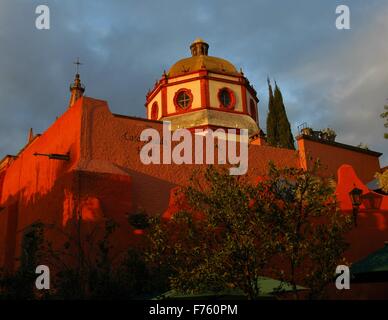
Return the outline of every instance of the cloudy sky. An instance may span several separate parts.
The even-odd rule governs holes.
[[[189,56],[189,44],[197,37],[203,37],[210,45],[209,54],[227,59],[242,69],[257,91],[260,99],[260,125],[264,130],[267,111],[267,74],[277,81],[283,93],[288,114],[295,134],[298,125],[304,122],[317,129],[328,127],[335,129],[338,141],[350,144],[367,144],[370,149],[387,153],[381,159],[381,165],[388,165],[388,141],[383,138],[384,130],[383,121],[379,116],[388,97],[388,1],[376,0],[291,0],[253,0],[249,1],[223,0],[166,0],[160,1],[80,0],[0,0],[0,158],[6,154],[15,154],[26,142],[28,130],[32,126],[35,132],[42,132],[66,109],[69,97],[68,87],[74,76],[74,60],[79,56],[84,63],[81,69],[81,77],[87,88],[86,95],[107,100],[113,113],[144,116],[145,94],[163,72],[179,59]],[[51,30],[36,30],[35,25],[35,8],[41,4],[49,5],[51,14]],[[351,30],[337,30],[335,10],[338,4],[348,4],[351,14]]]

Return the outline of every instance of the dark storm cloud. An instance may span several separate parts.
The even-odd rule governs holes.
[[[41,133],[66,109],[69,97],[68,86],[74,75],[73,61],[78,55],[85,64],[81,67],[81,77],[87,88],[86,95],[107,100],[113,112],[144,117],[145,94],[157,78],[177,60],[189,55],[189,45],[198,35],[210,43],[210,54],[228,59],[244,72],[258,91],[260,99],[260,123],[264,129],[267,110],[266,75],[276,78],[283,92],[289,117],[295,131],[298,124],[305,121],[316,128],[333,127],[338,133],[338,140],[352,144],[364,143],[379,151],[388,151],[383,136],[383,122],[378,116],[388,95],[388,45],[385,40],[388,33],[388,4],[378,0],[364,1],[307,0],[299,1],[274,0],[262,1],[121,1],[73,0],[59,1],[1,0],[0,5],[0,138],[0,155],[17,152],[24,144],[30,127]],[[337,31],[334,25],[336,6],[340,3],[349,4],[351,11],[351,31]],[[45,32],[35,29],[35,7],[40,4],[48,4],[51,11],[51,29]]]

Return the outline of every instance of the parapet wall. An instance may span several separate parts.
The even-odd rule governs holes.
[[[367,183],[374,179],[376,172],[380,172],[380,165],[379,161],[380,153],[352,146],[336,142],[332,142],[314,138],[306,135],[301,135],[297,137],[298,148],[300,155],[301,166],[306,169],[310,169],[312,166],[315,160],[319,159],[322,163],[321,174],[324,176],[333,176],[337,179],[337,172],[340,166],[344,164],[352,165],[357,175],[363,183]]]

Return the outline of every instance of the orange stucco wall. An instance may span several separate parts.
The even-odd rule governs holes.
[[[347,240],[351,245],[346,254],[347,263],[350,264],[365,258],[371,253],[381,249],[388,240],[388,196],[381,195],[369,190],[356,174],[352,166],[348,165],[341,165],[338,171],[337,198],[340,204],[340,208],[344,214],[352,215],[352,206],[349,193],[354,187],[361,189],[364,194],[372,195],[378,199],[374,208],[367,207],[364,201],[360,206],[357,218],[357,225],[351,230],[347,236]],[[330,297],[333,299],[386,299],[388,296],[388,286],[384,283],[372,283],[358,284],[350,282],[350,290],[337,290],[333,285],[330,291]]]
[[[70,173],[76,165],[79,158],[79,145],[81,109],[77,108],[68,110],[42,135],[31,141],[10,165],[5,172],[3,186],[0,201],[0,206],[5,208],[0,217],[5,233],[0,234],[0,243],[6,243],[7,250],[3,251],[1,255],[5,265],[11,269],[16,262],[16,258],[20,255],[20,245],[23,233],[26,227],[39,220],[49,224],[56,223],[61,219],[63,199],[66,190],[72,190],[72,179]],[[70,153],[71,160],[67,162],[50,160],[45,157],[37,157],[32,154],[36,152],[43,153]]]
[[[360,207],[357,220],[357,224],[349,234],[349,242],[352,243],[352,247],[347,256],[350,262],[353,262],[368,255],[368,254],[381,248],[388,239],[388,196],[381,195],[369,190],[356,174],[354,168],[349,165],[342,165],[338,171],[338,180],[336,194],[342,211],[346,214],[352,214],[352,205],[349,193],[355,187],[363,191],[364,195],[368,194],[379,199],[376,203],[376,208],[370,208],[366,207],[364,200]]]
[[[0,265],[13,270],[17,264],[16,260],[20,255],[20,247],[24,230],[35,221],[39,220],[53,227],[47,231],[47,237],[59,246],[65,240],[58,232],[58,228],[70,228],[79,212],[87,230],[102,222],[104,217],[113,218],[120,226],[114,234],[115,250],[119,251],[139,239],[126,220],[129,214],[143,210],[152,215],[162,215],[171,204],[171,190],[177,186],[187,184],[194,170],[199,165],[144,165],[140,160],[140,151],[145,143],[140,141],[140,134],[144,129],[155,128],[162,134],[162,122],[112,114],[106,102],[86,97],[82,97],[47,129],[41,136],[37,137],[22,150],[18,156],[9,163],[7,168],[0,172],[0,207],[4,208],[0,213]],[[344,162],[352,165],[363,182],[370,180],[379,168],[378,158],[365,154],[322,144],[303,139],[298,141],[299,151],[290,150],[255,144],[249,145],[249,162],[248,177],[254,179],[267,173],[269,161],[273,161],[278,167],[308,167],[307,154],[320,158],[327,167],[325,174],[336,175],[337,170]],[[34,152],[64,154],[69,152],[70,161],[51,160],[46,157],[35,157]],[[367,232],[379,236],[372,242],[375,247],[385,236],[385,229],[378,232],[378,225],[368,222]],[[357,256],[364,254],[364,248],[356,251]]]
[[[361,149],[358,151],[351,150],[337,145],[314,140],[304,136],[300,136],[297,140],[300,156],[301,166],[307,169],[311,168],[314,160],[318,159],[322,162],[321,174],[327,176],[331,175],[336,176],[337,171],[341,165],[348,164],[352,166],[361,180],[365,183],[367,183],[374,179],[376,172],[380,172],[380,164],[378,155],[373,155],[372,153],[364,152]]]
[[[140,160],[140,151],[145,143],[140,141],[140,135],[143,130],[149,128],[156,128],[162,137],[162,122],[150,121],[143,119],[113,115],[106,103],[88,107],[88,126],[85,132],[88,138],[81,148],[88,158],[93,159],[89,165],[94,166],[96,171],[101,170],[102,166],[107,166],[123,174],[127,174],[132,177],[133,207],[140,207],[151,214],[162,214],[168,205],[170,191],[174,186],[186,184],[191,176],[193,171],[199,165],[178,165],[174,164],[144,165]],[[299,166],[298,155],[295,151],[264,146],[250,145],[249,150],[249,175],[254,176],[266,173],[269,161],[273,160],[278,166]],[[151,195],[153,201],[149,200]]]
[[[143,130],[151,127],[157,129],[162,134],[162,122],[113,115],[105,101],[82,97],[69,109],[45,132],[28,144],[2,173],[3,187],[0,196],[0,206],[5,208],[0,215],[0,238],[0,262],[11,270],[15,265],[16,259],[20,254],[20,248],[24,230],[30,225],[38,220],[51,226],[46,235],[59,246],[65,239],[59,235],[58,228],[70,228],[79,211],[85,224],[97,224],[103,221],[104,216],[112,217],[121,226],[115,234],[115,247],[123,247],[129,243],[134,235],[126,220],[128,215],[139,210],[144,210],[151,215],[162,214],[168,205],[170,190],[177,185],[182,185],[187,183],[196,165],[144,165],[140,160],[140,150],[145,143],[140,141],[140,135]],[[249,175],[254,177],[267,171],[269,161],[273,160],[278,166],[299,166],[298,157],[295,151],[280,149],[264,146],[250,145],[249,150]],[[33,156],[34,152],[64,154],[69,153],[70,161],[51,160],[46,157]]]
[[[17,259],[20,255],[20,251],[23,234],[27,227],[39,220],[48,226],[46,235],[54,244],[61,245],[65,240],[60,229],[66,229],[71,225],[71,221],[77,219],[77,212],[81,212],[83,221],[98,222],[103,213],[114,218],[118,209],[130,210],[130,179],[129,175],[117,177],[117,173],[94,170],[92,161],[87,150],[82,150],[81,145],[88,145],[88,138],[83,128],[88,128],[88,106],[99,101],[87,100],[79,100],[73,107],[69,109],[43,134],[32,141],[20,152],[15,160],[9,165],[4,174],[2,191],[0,195],[0,206],[4,208],[0,214],[0,244],[0,257],[2,264],[11,270],[17,265]],[[41,156],[33,156],[35,152],[47,154],[53,153],[62,154],[70,153],[70,161],[51,160],[47,157]]]

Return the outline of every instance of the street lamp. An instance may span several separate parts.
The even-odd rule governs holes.
[[[44,156],[49,158],[50,159],[66,161],[69,161],[70,159],[70,157],[69,153],[65,154],[53,154],[55,153],[48,154],[38,153],[36,152],[32,155],[37,156]]]
[[[362,201],[361,197],[363,193],[364,192],[356,187],[350,191],[349,194],[349,195],[351,199],[353,210],[353,220],[356,227],[357,225],[357,219],[359,211],[359,206],[361,205]]]

